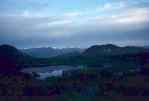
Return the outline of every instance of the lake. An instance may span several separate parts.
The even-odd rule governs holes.
[[[46,79],[47,77],[56,76],[62,76],[65,70],[66,71],[67,71],[79,69],[83,68],[83,66],[68,66],[62,65],[64,66],[54,66],[40,67],[36,67],[26,68],[21,71],[23,72],[31,74],[36,73],[40,76],[37,78],[42,79]]]

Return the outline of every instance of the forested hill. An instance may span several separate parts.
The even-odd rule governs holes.
[[[14,71],[14,72],[21,69],[22,68],[24,64],[29,64],[29,61],[32,60],[32,59],[33,58],[28,55],[22,52],[16,48],[10,45],[1,45],[0,48],[0,71],[4,72],[9,71]]]
[[[98,57],[96,56],[108,55],[106,56],[111,55],[118,55],[133,54],[138,54],[138,53],[147,51],[148,50],[142,47],[136,47],[132,46],[120,47],[115,45],[109,44],[106,45],[95,45],[90,47],[84,51],[83,55],[88,56],[94,56]]]

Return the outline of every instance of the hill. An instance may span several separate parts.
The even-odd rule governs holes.
[[[26,54],[23,53],[19,50],[12,46],[8,45],[1,45],[0,48],[0,71],[3,72],[7,72],[12,71],[14,72],[21,69],[23,64],[26,62],[24,61],[28,61],[31,57]]]
[[[119,55],[134,54],[135,54],[146,51],[146,49],[142,47],[136,47],[132,46],[120,47],[115,45],[109,44],[105,45],[96,45],[92,46],[84,51],[83,54],[85,56],[90,57],[105,56]]]

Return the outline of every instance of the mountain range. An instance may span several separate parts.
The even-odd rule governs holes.
[[[111,44],[108,44],[104,45],[95,45],[90,47],[86,49],[76,48],[63,48],[61,49],[49,47],[33,48],[27,49],[23,49],[20,51],[24,52],[24,53],[37,58],[50,58],[60,56],[73,56],[77,54],[81,54],[85,56],[93,56],[110,55],[117,55],[130,54],[134,54],[144,51],[148,50],[149,49],[145,47],[141,47],[131,46],[121,47]]]
[[[45,48],[37,48],[21,50],[15,48],[15,47],[8,45],[1,45],[0,48],[0,68],[6,69],[10,68],[15,67],[15,69],[27,66],[29,67],[30,66],[34,67],[44,65],[84,65],[89,66],[106,67],[111,66],[118,67],[122,66],[131,67],[135,67],[138,62],[137,58],[138,54],[142,53],[143,54],[149,52],[149,49],[147,49],[143,47],[133,47],[135,46],[120,47],[115,45],[109,44],[105,44],[107,45],[95,45],[90,47],[86,49],[70,48],[63,49]]]
[[[23,49],[21,51],[31,56],[38,58],[48,58],[57,56],[67,54],[73,54],[74,52],[74,54],[78,52],[79,53],[83,52],[83,49],[79,48],[62,48],[62,49],[47,47],[40,47],[42,48],[37,48]]]

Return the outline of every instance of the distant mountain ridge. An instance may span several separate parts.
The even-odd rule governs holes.
[[[22,50],[23,52],[28,54],[34,57],[41,58],[48,58],[57,56],[67,54],[72,54],[78,52],[79,52],[79,53],[83,51],[83,49],[77,48],[64,48],[60,49],[48,47],[47,48],[43,47],[44,48],[36,48],[24,49]]]
[[[103,45],[94,45],[86,49],[76,48],[64,48],[60,49],[48,47],[35,48],[25,49],[20,50],[25,53],[30,55],[31,56],[38,58],[50,58],[60,56],[74,56],[76,54],[82,54],[84,56],[93,56],[110,55],[117,55],[130,54],[134,54],[148,50],[148,48],[144,47],[129,46],[121,47],[111,44],[107,44]]]
[[[149,49],[149,46],[144,46],[144,48]]]

